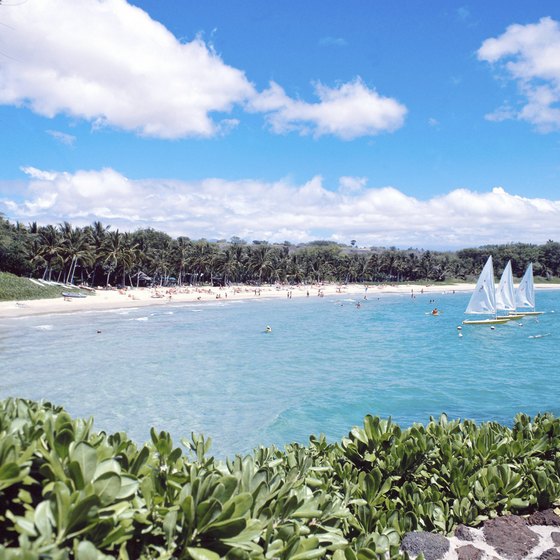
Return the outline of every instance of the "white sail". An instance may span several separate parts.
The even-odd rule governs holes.
[[[535,298],[533,276],[533,270],[532,263],[530,263],[515,293],[515,303],[517,308],[535,308]]]
[[[494,280],[493,265],[492,258],[490,255],[479,277],[474,291],[470,299],[467,307],[464,313],[473,314],[496,314],[496,293]]]
[[[515,310],[515,296],[511,263],[509,260],[503,272],[498,286],[496,292],[496,310],[511,311]]]

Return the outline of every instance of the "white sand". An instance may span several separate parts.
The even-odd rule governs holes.
[[[0,319],[43,314],[60,313],[140,307],[192,302],[196,303],[221,300],[268,298],[287,298],[289,293],[292,297],[310,297],[344,295],[371,299],[383,294],[399,293],[420,295],[422,293],[450,293],[454,291],[472,291],[475,284],[417,285],[404,284],[400,285],[353,284],[347,285],[325,284],[304,286],[267,286],[263,287],[241,286],[233,286],[225,288],[207,287],[186,287],[170,289],[130,288],[126,290],[114,290],[97,289],[95,293],[84,298],[61,298],[35,300],[0,302]],[[538,285],[537,289],[560,289],[560,285]]]

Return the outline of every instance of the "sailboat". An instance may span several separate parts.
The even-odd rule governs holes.
[[[529,263],[525,273],[518,287],[515,292],[515,304],[517,311],[513,312],[517,315],[528,316],[540,315],[544,312],[535,311],[535,296],[533,276],[533,268],[532,263]],[[518,309],[519,308],[524,309],[528,308],[533,310],[524,311]]]
[[[503,272],[498,286],[496,290],[496,311],[505,311],[509,314],[505,316],[498,316],[498,318],[518,319],[523,317],[524,315],[516,312],[515,297],[511,261],[508,262]]]
[[[470,299],[467,307],[465,311],[466,314],[479,314],[494,315],[494,318],[465,320],[462,324],[499,324],[508,322],[511,319],[507,317],[497,317],[496,300],[496,291],[495,287],[492,256],[489,257],[479,277],[474,291]]]

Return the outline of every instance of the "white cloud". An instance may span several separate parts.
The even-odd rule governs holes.
[[[545,242],[549,239],[560,239],[560,201],[516,196],[499,187],[481,193],[463,188],[424,201],[410,196],[393,187],[369,188],[364,177],[340,177],[338,190],[326,189],[320,176],[300,185],[281,180],[270,183],[252,180],[230,181],[214,178],[193,182],[170,180],[131,180],[112,169],[68,173],[25,168],[29,180],[17,198],[13,189],[0,183],[0,209],[9,219],[54,224],[66,221],[83,226],[98,220],[122,230],[134,230],[141,227],[154,227],[175,236],[184,235],[194,238],[229,238],[235,235],[248,239],[301,242],[322,238],[342,240],[358,239],[360,245],[373,245],[409,247],[454,248],[515,241]]]
[[[343,176],[339,178],[339,191],[344,194],[349,194],[356,193],[362,190],[367,184],[367,178],[362,177]]]
[[[2,6],[2,35],[0,49],[4,55],[0,69],[0,103],[25,106],[48,118],[61,113],[93,122],[97,126],[109,126],[158,138],[177,138],[191,135],[207,137],[215,134],[220,126],[208,114],[212,112],[227,112],[253,94],[253,88],[242,71],[227,65],[199,38],[182,44],[165,27],[150,18],[147,13],[123,0],[30,0],[26,2],[10,3]],[[224,123],[229,127],[234,121]]]
[[[318,136],[329,134],[348,139],[394,130],[402,126],[406,109],[396,101],[367,88],[359,79],[332,89],[319,84],[315,88],[321,102],[313,104],[291,99],[275,83],[264,94],[258,94],[243,71],[226,64],[201,37],[183,43],[144,11],[122,0],[29,0],[24,2],[2,4],[2,20],[0,82],[0,104],[24,107],[49,118],[62,114],[91,122],[94,129],[109,127],[157,138],[208,137],[228,133],[239,121],[228,114],[236,107],[267,113],[274,132],[281,133],[293,130]],[[343,39],[332,39],[341,46]],[[66,137],[52,135],[61,141]]]
[[[76,143],[76,136],[72,135],[59,131],[53,130],[46,130],[47,134],[63,145],[72,146]]]
[[[539,131],[544,132],[560,129],[560,111],[556,106],[560,101],[560,24],[549,17],[544,17],[537,24],[519,25],[511,25],[501,36],[485,40],[478,51],[478,59],[497,65],[506,75],[517,83],[519,91],[524,98],[524,105],[520,110],[514,111],[508,107],[499,109],[487,116],[488,119],[498,121],[507,118],[516,118],[533,124]]]
[[[332,46],[339,47],[343,47],[347,46],[347,42],[344,38],[338,37],[326,36],[319,39],[319,45],[323,47],[328,47]]]
[[[315,92],[320,101],[319,103],[308,103],[304,101],[291,99],[278,84],[271,82],[269,88],[253,98],[249,108],[255,111],[268,113],[267,119],[273,131],[279,134],[297,130],[301,135],[311,134],[316,137],[332,135],[348,140],[363,136],[370,136],[385,132],[394,131],[402,126],[407,112],[406,107],[391,98],[381,96],[374,90],[369,89],[359,77],[352,82],[346,83],[334,88],[330,88],[320,83],[315,84]]]

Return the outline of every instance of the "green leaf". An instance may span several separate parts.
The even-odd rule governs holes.
[[[121,477],[113,472],[106,472],[94,481],[93,486],[95,491],[99,498],[101,505],[107,505],[114,502],[121,488]]]
[[[69,448],[70,444],[74,441],[75,436],[73,430],[66,428],[56,434],[54,441],[54,448],[57,454],[63,459],[68,457]]]
[[[36,529],[33,523],[27,519],[23,517],[9,515],[9,511],[7,517],[12,520],[18,533],[32,537],[36,537],[37,533]]]
[[[74,484],[75,489],[81,490],[85,487],[85,483],[82,471],[80,466],[78,462],[71,462],[68,466],[68,472],[71,479]]]
[[[247,523],[246,528],[234,537],[220,539],[226,544],[233,547],[239,547],[245,550],[254,550],[254,545],[253,540],[257,538],[261,533],[263,529],[263,526],[261,522],[257,520],[249,520]]]
[[[322,516],[322,511],[318,509],[314,509],[306,505],[304,505],[292,513],[293,517],[302,518],[314,518]]]
[[[233,504],[234,508],[232,513],[230,517],[234,518],[243,516],[248,512],[252,505],[253,501],[252,495],[247,492],[239,494],[227,502],[224,506],[224,510],[227,509],[230,504]]]
[[[509,501],[510,506],[515,509],[525,509],[529,507],[530,503],[530,501],[519,498],[510,498]]]
[[[129,498],[137,492],[139,486],[139,482],[135,478],[125,475],[121,475],[120,480],[121,484],[120,489],[116,497],[116,500],[121,500]]]
[[[211,498],[203,502],[198,505],[196,509],[197,529],[201,532],[204,530],[205,526],[211,523],[218,516],[221,511],[221,505],[219,501],[215,499]]]
[[[166,540],[168,548],[173,542],[176,529],[178,512],[174,509],[168,512],[165,516],[163,522],[163,528]]]
[[[199,548],[187,547],[187,551],[190,556],[193,560],[220,560],[219,554],[204,548]]]
[[[122,474],[121,473],[121,467],[119,463],[114,459],[106,459],[106,460],[99,462],[95,470],[94,477],[96,479],[102,475],[108,472],[112,472],[118,475]]]
[[[184,514],[187,525],[193,525],[195,518],[195,514],[194,501],[191,495],[187,495],[181,503],[180,506]]]
[[[325,553],[325,548],[318,548],[316,549],[307,551],[295,554],[290,560],[312,560],[316,558],[322,557]]]
[[[140,470],[149,458],[150,452],[147,446],[144,446],[138,454],[134,460],[129,470],[130,474],[137,476]]]
[[[373,550],[365,548],[363,548],[357,551],[357,560],[375,560],[379,557],[378,556]]]
[[[47,501],[43,501],[38,504],[35,510],[34,515],[34,522],[40,534],[48,538],[52,533],[52,528],[54,519],[50,507],[50,503]]]
[[[89,483],[93,478],[97,465],[97,453],[94,447],[87,443],[82,441],[77,444],[71,451],[69,455],[71,462],[78,464],[83,479],[84,485]]]
[[[237,535],[246,528],[247,522],[245,518],[237,518],[224,521],[212,523],[207,529],[205,533],[209,537],[221,539],[222,538],[231,538]]]
[[[76,556],[76,560],[98,560],[105,556],[100,552],[97,549],[91,542],[87,541],[82,541],[77,545]]]
[[[95,507],[99,505],[99,499],[97,495],[92,495],[86,497],[77,504],[72,510],[69,515],[68,525],[65,531],[67,535],[86,524],[90,511]]]
[[[14,462],[10,462],[5,464],[0,467],[0,481],[5,480],[13,479],[19,476],[20,472],[20,468],[18,464]]]

